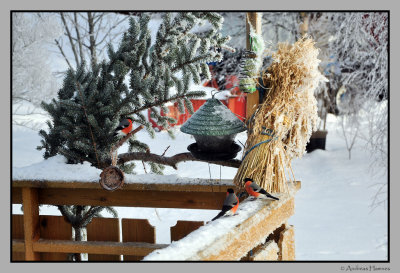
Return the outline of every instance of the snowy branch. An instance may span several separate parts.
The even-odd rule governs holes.
[[[139,160],[156,163],[172,167],[172,168],[177,169],[177,164],[181,162],[190,161],[194,161],[205,162],[218,165],[229,167],[238,168],[242,162],[240,160],[234,159],[223,161],[208,161],[195,158],[191,153],[180,153],[170,157],[161,156],[156,154],[151,153],[139,152],[133,152],[131,153],[123,153],[118,156],[119,160],[118,159],[118,164],[122,164],[131,161],[135,160]]]

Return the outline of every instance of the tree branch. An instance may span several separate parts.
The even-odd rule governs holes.
[[[55,42],[60,51],[60,52],[66,61],[71,70],[74,71],[74,70],[68,59],[65,54],[58,40],[55,39]]]
[[[134,130],[129,133],[123,138],[114,146],[112,147],[111,152],[112,153],[116,151],[120,146],[122,146],[123,143],[133,135],[135,134],[144,128],[144,127],[145,126],[141,125]]]
[[[76,65],[79,66],[79,61],[78,56],[76,51],[75,46],[72,40],[72,34],[71,34],[66,22],[64,15],[61,11],[60,14],[60,15],[69,39],[74,56],[75,57]]]
[[[88,12],[88,20],[89,36],[89,40],[90,48],[89,48],[91,56],[91,63],[92,67],[95,67],[97,63],[96,48],[96,42],[94,37],[95,33],[95,28],[93,14],[90,12]]]
[[[97,42],[96,45],[97,46],[103,43],[104,41],[109,35],[113,29],[114,29],[120,24],[128,18],[129,17],[124,17],[126,18],[122,19],[110,27],[104,35],[101,41]]]
[[[181,98],[182,99],[187,95],[185,94],[180,94],[182,95],[177,95],[173,97],[167,98],[168,99],[154,101],[153,103],[143,105],[143,106],[138,108],[131,112],[122,114],[120,115],[125,116],[135,114],[147,109],[154,107],[159,106],[163,104],[168,102],[177,100]],[[120,110],[116,111],[117,112]]]
[[[166,157],[151,153],[139,152],[133,152],[131,153],[124,153],[119,155],[118,158],[119,158],[118,163],[121,164],[131,161],[135,160],[139,160],[152,162],[172,167],[172,168],[177,169],[177,164],[181,162],[190,161],[206,162],[212,164],[236,168],[240,168],[241,160],[234,159],[223,161],[208,161],[195,158],[190,152],[177,154],[171,157]]]
[[[82,41],[80,36],[80,32],[79,32],[77,16],[76,11],[74,14],[74,20],[75,30],[77,35],[77,39],[78,45],[81,61],[82,63],[84,60],[84,58],[82,46]]]

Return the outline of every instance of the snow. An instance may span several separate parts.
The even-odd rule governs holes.
[[[214,110],[215,114],[221,116],[223,120],[233,123],[237,122],[238,119],[234,113],[227,107],[223,104],[222,104],[214,106]]]
[[[288,223],[295,226],[296,260],[387,260],[387,208],[381,205],[373,210],[370,206],[376,193],[378,183],[386,183],[388,174],[380,175],[385,171],[384,167],[377,166],[373,168],[374,173],[370,172],[372,160],[362,141],[358,139],[353,149],[351,161],[348,157],[348,153],[339,128],[339,121],[333,115],[328,115],[327,127],[328,131],[326,150],[317,150],[293,161],[293,169],[296,180],[302,181],[302,185],[295,198],[295,215],[290,218]],[[63,157],[57,157],[43,161],[42,152],[35,149],[40,143],[40,138],[35,131],[19,126],[12,126],[12,174],[14,178],[28,174],[38,176],[33,169],[40,168],[46,171],[46,175],[60,175],[75,180],[80,172],[83,177],[78,180],[98,181],[99,170],[95,170],[87,164],[73,166],[65,165]],[[156,227],[156,243],[170,243],[169,229],[176,224],[176,220],[209,221],[219,212],[215,210],[169,209],[165,208],[117,208],[120,218],[149,219],[150,224]],[[135,170],[138,174],[132,181],[145,181],[155,183],[159,179],[165,179],[163,183],[179,179],[194,178],[232,179],[236,173],[236,168],[225,167],[199,162],[184,162],[178,164],[178,171],[166,166],[164,171],[166,178],[145,174],[141,164]],[[155,139],[151,139],[146,132],[142,131],[137,134],[138,138],[149,144],[152,153],[162,154],[169,145],[166,156],[187,151],[187,146],[195,141],[190,135],[181,133],[177,126],[174,130],[177,138],[171,141],[167,132],[158,132]],[[226,217],[208,224],[213,229],[228,228],[241,217],[245,217],[245,210],[248,208],[244,201],[237,216]],[[197,232],[205,235],[201,237],[204,243],[212,241],[215,231],[211,234],[205,231],[206,227],[202,227]],[[44,206],[40,208],[42,214],[59,215],[58,210],[53,206]],[[237,135],[236,140],[245,143],[247,134],[244,132]],[[61,173],[59,165],[74,171]],[[22,213],[17,205],[13,205],[13,213]],[[181,244],[190,241],[194,233],[185,238]],[[125,145],[120,148],[119,153],[127,152]],[[177,248],[178,241],[172,245]],[[237,158],[241,158],[241,151]],[[257,206],[257,202],[250,203]]]
[[[205,86],[199,85],[193,83],[189,86],[189,90],[192,91],[203,91],[207,94],[201,98],[206,99],[212,98],[213,93],[214,94],[214,98],[221,100],[227,100],[230,96],[231,94],[229,90],[217,90],[216,88]]]
[[[98,183],[99,181],[101,170],[91,166],[87,161],[82,164],[66,164],[67,160],[64,156],[57,155],[46,160],[23,167],[13,167],[13,180],[46,180],[58,182],[68,181],[91,182]],[[209,184],[207,180],[196,178],[189,178],[181,177],[177,174],[164,175],[150,174],[143,174],[137,175],[129,174],[125,174],[124,183],[128,184],[130,183],[163,184]],[[222,181],[217,185],[234,185],[231,183]]]

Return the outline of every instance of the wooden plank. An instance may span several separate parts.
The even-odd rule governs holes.
[[[256,251],[254,253],[250,258],[251,261],[277,261],[278,259],[278,255],[279,249],[278,245],[274,240],[270,240],[260,248]]]
[[[40,255],[33,250],[33,244],[40,238],[39,217],[39,207],[37,189],[31,188],[22,188],[22,195],[24,211],[24,228],[25,250],[25,260],[29,261],[40,260]]]
[[[66,205],[86,205],[119,206],[152,207],[181,208],[208,209],[219,209],[220,201],[224,199],[227,188],[234,187],[231,180],[224,180],[220,183],[215,180],[208,181],[203,179],[193,179],[194,184],[153,184],[143,183],[139,184],[131,183],[125,184],[122,190],[111,192],[102,189],[98,183],[82,182],[39,181],[18,180],[12,182],[12,203],[17,204],[22,202],[22,198],[20,197],[21,187],[38,188],[40,204],[46,204],[57,205],[61,204]]]
[[[119,218],[93,218],[91,223],[87,227],[87,241],[108,241],[119,242]],[[120,261],[120,255],[108,255],[92,254],[88,254],[88,261]]]
[[[205,224],[204,223],[203,221],[185,221],[179,220],[175,226],[171,227],[171,242],[173,241],[177,241],[183,238],[187,235]]]
[[[48,240],[40,239],[33,244],[33,248],[35,252],[49,252],[72,253],[87,253],[98,254],[121,255],[136,255],[145,256],[155,250],[167,247],[169,245],[163,244],[154,244],[144,243],[126,242],[127,243],[116,242],[85,241],[77,242],[79,241],[57,240]]]
[[[221,204],[226,196],[226,192],[183,192],[143,191],[114,191],[112,192],[104,190],[86,189],[65,189],[61,190],[56,188],[49,188],[47,189],[39,189],[39,200],[40,204],[63,205],[82,205],[107,206],[149,207],[175,208],[198,209],[220,209]]]
[[[40,235],[41,239],[47,239],[68,240],[72,240],[72,228],[71,224],[66,221],[63,216],[59,216],[39,215],[40,223]],[[64,253],[40,253],[41,261],[68,261],[68,254]]]
[[[12,261],[23,261],[25,256],[24,251],[25,253],[25,244],[23,239],[13,239],[12,242],[12,252],[18,253],[21,254],[21,252],[24,256],[23,255],[22,259],[14,259],[14,257],[13,256]]]
[[[167,191],[206,192],[226,192],[227,188],[235,186],[231,179],[222,179],[221,181],[218,179],[185,178],[184,177],[184,182],[178,179],[177,179],[176,183],[160,183],[126,182],[125,183],[122,188],[116,191],[133,190]],[[63,181],[37,180],[12,180],[12,187],[13,189],[29,187],[30,188],[49,188],[72,189],[97,189],[105,191],[98,182]]]
[[[156,240],[156,233],[155,228],[151,225],[147,219],[122,219],[122,242],[142,242],[155,244]],[[124,255],[123,257],[124,261],[138,261],[142,260],[144,256]]]
[[[12,220],[11,218],[12,224],[11,223],[12,229],[12,238],[13,240],[11,261],[24,261],[25,259],[25,253],[24,234],[24,230],[23,215],[12,215]],[[15,245],[14,243],[15,240]]]
[[[294,230],[294,226],[290,225],[282,232],[279,240],[278,245],[280,249],[280,254],[279,260],[286,261],[295,260],[295,251]]]

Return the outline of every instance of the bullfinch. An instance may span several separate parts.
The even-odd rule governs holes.
[[[279,198],[273,196],[267,192],[257,184],[250,178],[245,178],[244,180],[245,184],[245,188],[247,192],[249,195],[254,197],[255,198],[261,198],[265,197],[270,198],[275,200],[279,200]]]
[[[132,120],[128,118],[126,118],[121,121],[118,126],[114,131],[114,136],[118,136],[117,135],[121,136],[125,136],[129,133],[131,132],[133,124]]]
[[[213,221],[223,216],[234,215],[239,205],[239,200],[237,196],[235,194],[233,189],[232,188],[228,188],[230,189],[227,189],[227,195],[225,200],[224,201],[222,209],[220,213],[215,217],[211,220]]]

